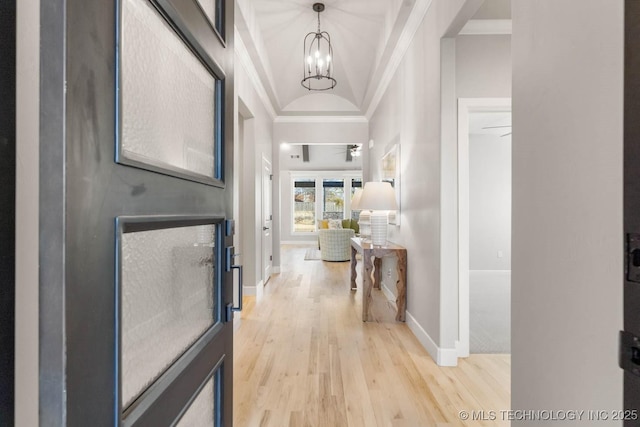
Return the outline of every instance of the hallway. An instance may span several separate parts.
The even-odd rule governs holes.
[[[389,426],[400,427],[473,425],[478,426],[509,425],[501,421],[499,411],[510,409],[510,355],[473,355],[454,368],[438,367],[405,324],[394,322],[395,310],[378,291],[374,291],[373,314],[377,321],[363,324],[361,320],[361,293],[349,290],[349,262],[333,263],[318,261],[303,261],[307,246],[297,245],[282,247],[282,273],[273,277],[266,288],[263,299],[256,305],[254,297],[245,297],[245,308],[240,325],[235,334],[234,427],[271,426]],[[462,411],[498,411],[498,421],[475,421],[462,424],[458,414]]]

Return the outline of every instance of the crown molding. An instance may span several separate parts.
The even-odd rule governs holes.
[[[274,123],[367,123],[370,121],[364,116],[278,116],[274,118]]]
[[[234,26],[234,50],[239,60],[246,72],[252,84],[263,104],[271,119],[275,119],[277,115],[276,111],[261,80],[249,53],[236,26]]]
[[[459,35],[508,35],[512,34],[512,20],[510,19],[493,20],[489,19],[483,20],[475,19],[477,20],[469,20],[459,33]]]
[[[366,109],[366,118],[370,119],[376,110],[404,56],[410,45],[425,16],[434,0],[416,0],[407,20],[389,59],[387,62],[381,77],[369,104]]]

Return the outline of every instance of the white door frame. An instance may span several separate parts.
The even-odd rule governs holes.
[[[458,98],[458,105],[458,268],[459,302],[458,310],[459,316],[459,333],[457,347],[458,357],[469,357],[469,352],[469,237],[469,120],[470,113],[479,112],[511,112],[511,98]]]
[[[272,272],[272,230],[273,226],[272,209],[273,202],[272,193],[272,176],[273,171],[271,163],[263,154],[261,172],[262,177],[261,181],[262,185],[261,192],[261,223],[262,227],[261,238],[261,256],[262,262],[261,275],[263,286],[267,284]],[[270,260],[266,259],[268,251]]]

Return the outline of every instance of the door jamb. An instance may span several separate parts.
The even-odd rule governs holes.
[[[458,293],[459,297],[458,308],[458,340],[456,344],[458,358],[469,357],[469,236],[469,114],[475,112],[502,112],[511,111],[511,98],[458,98],[458,208]]]

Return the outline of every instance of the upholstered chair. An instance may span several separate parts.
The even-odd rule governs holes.
[[[320,243],[321,259],[325,261],[349,261],[351,256],[351,246],[350,239],[356,235],[353,229],[347,228],[349,229],[322,229],[318,230]]]

